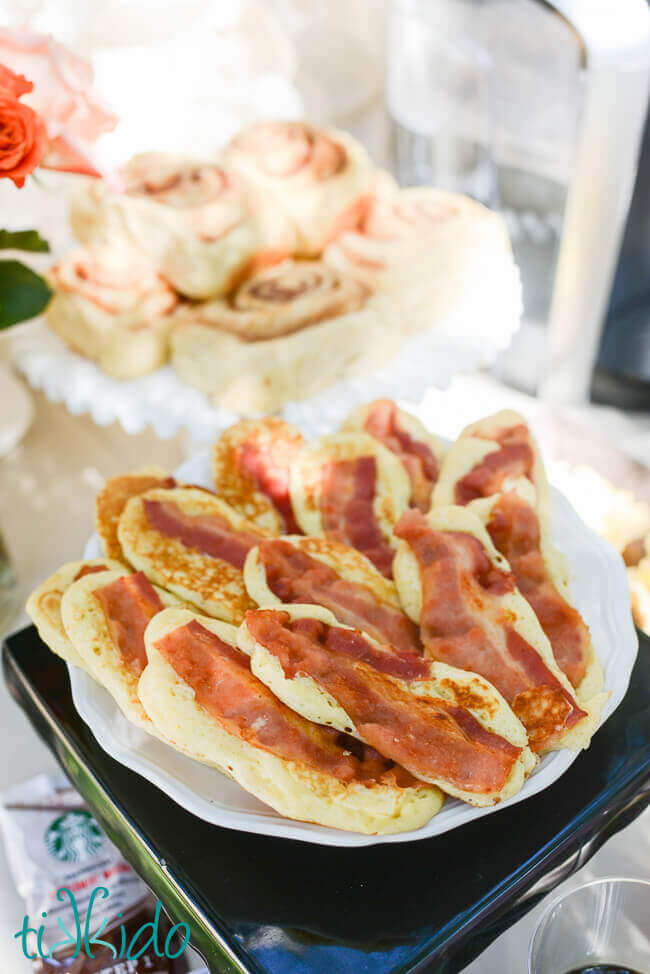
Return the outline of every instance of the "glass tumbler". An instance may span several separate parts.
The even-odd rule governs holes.
[[[528,960],[528,974],[567,974],[575,972],[592,972],[596,974],[627,971],[633,974],[648,974],[650,970],[650,882],[636,879],[606,878],[593,881],[571,890],[552,902],[541,918],[531,941]]]
[[[399,183],[404,186],[431,184],[443,189],[468,194],[485,202],[493,201],[495,185],[490,150],[489,85],[490,62],[485,50],[465,28],[463,17],[475,9],[476,0],[458,4],[453,0],[393,0],[389,10],[387,24],[387,66],[386,89],[387,108],[392,124],[392,161]]]

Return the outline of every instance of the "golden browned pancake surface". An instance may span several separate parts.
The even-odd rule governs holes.
[[[156,466],[146,466],[123,475],[109,478],[97,497],[95,523],[106,556],[120,560],[125,559],[117,535],[117,527],[120,516],[128,500],[132,497],[158,486],[174,486],[174,481],[163,469]]]
[[[152,525],[147,509],[148,502],[160,505],[175,518],[181,517],[194,527],[207,526],[214,522],[232,532],[237,543],[243,542],[253,547],[256,541],[271,534],[247,520],[214,495],[200,488],[192,487],[156,488],[129,500],[119,521],[118,537],[129,562],[147,575],[152,582],[172,592],[210,616],[229,622],[238,623],[252,603],[246,591],[243,576],[243,557],[239,566],[207,552],[204,547],[186,544],[178,537],[166,535]]]

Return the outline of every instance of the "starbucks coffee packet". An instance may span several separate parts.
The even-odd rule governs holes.
[[[25,916],[16,918],[16,949],[32,961],[36,974],[185,974],[189,966],[185,954],[190,932],[185,924],[172,927],[148,889],[101,830],[83,800],[63,776],[40,775],[3,793],[0,809],[0,821],[11,874],[25,903]]]

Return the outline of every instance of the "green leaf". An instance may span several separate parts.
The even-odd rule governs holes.
[[[13,260],[0,261],[0,330],[16,323],[30,319],[40,313],[46,306],[51,296],[52,292],[45,280],[21,262]]]
[[[49,252],[50,248],[47,241],[41,238],[37,230],[28,230],[11,232],[6,230],[0,229],[0,249],[15,249],[32,252]]]

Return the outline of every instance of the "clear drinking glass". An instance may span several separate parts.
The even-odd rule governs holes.
[[[540,0],[391,0],[388,17],[386,101],[392,127],[394,168],[401,185],[432,184],[447,190],[465,193],[504,213],[522,278],[525,320],[543,326],[548,316],[566,198],[573,167],[583,100],[584,51],[579,37],[564,18]]]
[[[617,971],[644,974],[650,973],[650,883],[642,880],[621,878],[606,878],[590,882],[568,892],[550,904],[540,920],[530,944],[528,963],[529,974],[567,974],[580,971],[606,974]]]
[[[392,122],[394,168],[401,185],[433,184],[442,189],[469,194],[488,203],[494,196],[494,175],[490,155],[489,81],[490,63],[485,50],[463,26],[464,4],[459,6],[449,0],[394,0],[388,14],[387,33],[387,106]]]

